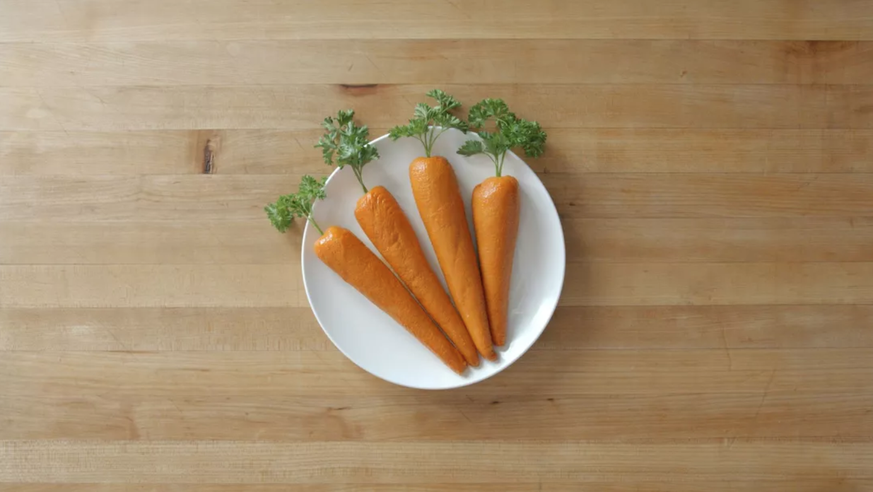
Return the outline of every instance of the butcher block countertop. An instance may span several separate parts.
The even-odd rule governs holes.
[[[385,0],[0,0],[0,492],[520,492],[873,491],[873,2],[860,0],[613,0],[607,1]],[[431,393],[394,386],[363,372],[334,348],[313,318],[302,287],[299,226],[283,236],[271,228],[262,208],[277,196],[295,190],[302,175],[328,173],[314,144],[324,115],[353,106],[377,136],[410,117],[413,104],[437,86],[470,104],[484,97],[503,97],[519,115],[538,120],[550,134],[546,156],[530,161],[557,204],[566,237],[567,273],[561,303],[539,342],[511,368],[480,385]]]

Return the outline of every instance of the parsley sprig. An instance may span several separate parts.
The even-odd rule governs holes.
[[[351,166],[355,175],[363,189],[364,193],[368,191],[363,181],[362,174],[363,166],[369,162],[379,157],[377,149],[369,144],[369,130],[367,125],[357,126],[353,121],[355,113],[353,109],[340,110],[336,118],[330,117],[325,118],[322,124],[326,131],[314,147],[321,148],[325,163],[331,165],[335,163],[341,169],[346,165]]]
[[[433,106],[423,103],[417,104],[414,110],[414,116],[407,125],[402,125],[392,128],[389,133],[390,138],[396,140],[402,137],[412,137],[418,139],[423,145],[426,157],[430,157],[435,143],[439,136],[450,128],[456,128],[466,133],[468,125],[450,112],[461,106],[460,102],[452,96],[439,89],[433,89],[425,95],[436,100],[437,104]]]
[[[275,203],[269,204],[265,208],[268,218],[276,229],[284,233],[290,226],[293,218],[305,218],[323,235],[323,231],[312,217],[313,202],[318,199],[322,199],[326,197],[325,187],[327,176],[319,180],[308,175],[304,175],[300,183],[298,193],[280,196]]]
[[[503,100],[489,98],[481,101],[472,107],[469,112],[469,118],[470,128],[477,132],[482,140],[468,140],[456,152],[461,155],[470,156],[478,154],[485,154],[491,159],[495,166],[496,176],[501,177],[506,153],[512,148],[521,147],[528,157],[538,157],[543,154],[547,135],[536,121],[529,121],[519,118],[511,111]],[[483,129],[489,120],[494,120],[495,126],[495,131],[487,131]]]

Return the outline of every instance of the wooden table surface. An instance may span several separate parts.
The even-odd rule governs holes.
[[[289,492],[754,491],[873,491],[873,2],[866,0],[365,1],[179,0],[0,0],[0,492]],[[412,106],[432,87],[441,87],[470,103],[487,96],[505,98],[521,115],[539,120],[550,134],[547,156],[531,162],[552,194],[562,218],[568,250],[567,278],[560,306],[540,342],[512,368],[480,385],[455,391],[423,392],[392,386],[359,370],[327,341],[309,310],[301,285],[299,229],[282,236],[272,230],[261,208],[279,194],[295,190],[302,173],[328,173],[313,145],[323,116],[354,106],[377,134],[409,117]]]

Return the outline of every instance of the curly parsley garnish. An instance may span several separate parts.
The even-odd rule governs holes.
[[[439,136],[450,128],[458,129],[466,133],[468,125],[450,112],[462,106],[460,102],[452,96],[439,89],[428,91],[427,96],[436,100],[438,105],[433,106],[423,103],[417,104],[414,110],[414,116],[407,125],[396,126],[390,130],[389,135],[394,141],[404,136],[418,139],[424,147],[426,157],[430,157],[435,143]]]
[[[511,111],[503,100],[489,98],[479,102],[469,110],[469,126],[480,136],[482,140],[468,140],[456,152],[461,155],[470,156],[478,154],[485,154],[491,159],[495,166],[496,176],[501,177],[506,152],[513,148],[521,147],[528,157],[538,157],[543,154],[547,135],[536,121],[529,121],[519,118]],[[494,132],[482,130],[489,120],[494,120],[495,128]]]
[[[339,111],[336,118],[326,117],[322,124],[326,131],[315,146],[322,149],[323,159],[329,165],[335,164],[341,169],[346,165],[352,167],[354,173],[366,194],[368,190],[363,181],[362,175],[363,167],[369,162],[379,157],[377,149],[369,144],[369,130],[367,125],[357,126],[353,121],[355,113],[353,109]]]
[[[313,202],[318,199],[323,199],[327,196],[324,188],[327,177],[318,180],[306,174],[302,179],[297,193],[280,196],[275,203],[269,204],[265,208],[268,217],[275,228],[284,233],[290,226],[293,218],[305,218],[323,235],[323,231],[312,217]]]

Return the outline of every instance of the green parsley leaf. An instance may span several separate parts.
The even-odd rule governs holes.
[[[326,198],[325,186],[327,177],[318,180],[306,174],[302,179],[297,193],[280,196],[275,203],[268,204],[264,209],[270,221],[277,230],[284,233],[290,226],[294,218],[304,218],[310,221],[319,232],[324,233],[312,217],[312,207],[315,200]]]
[[[511,149],[518,147],[522,148],[528,157],[538,157],[543,154],[547,136],[538,123],[534,121],[529,121],[519,118],[511,112],[503,100],[487,98],[470,108],[469,117],[470,128],[477,132],[482,141],[469,140],[458,149],[457,153],[468,156],[483,153],[489,156],[495,166],[496,175],[501,176],[506,153]],[[494,132],[488,131],[484,129],[487,123],[494,120]]]
[[[475,105],[470,109],[468,117],[471,129],[481,129],[489,119],[493,118],[498,129],[504,124],[514,121],[516,117],[514,113],[510,112],[508,107],[502,99],[498,99],[486,98]]]
[[[470,156],[478,154],[485,153],[485,146],[483,142],[478,140],[468,140],[458,149],[457,153],[461,155]]]
[[[322,149],[323,158],[326,164],[331,165],[335,164],[341,169],[348,164],[351,168],[366,194],[367,189],[363,182],[362,173],[363,166],[369,162],[379,157],[378,150],[369,144],[369,129],[367,125],[358,126],[354,122],[355,110],[349,109],[339,111],[336,118],[327,117],[322,124],[326,131],[315,146]]]
[[[424,147],[426,156],[430,157],[434,144],[440,135],[450,128],[458,129],[466,133],[468,126],[464,121],[450,112],[460,107],[461,103],[452,96],[439,89],[433,89],[425,95],[436,100],[437,105],[433,106],[423,103],[418,103],[415,107],[413,117],[407,125],[396,126],[390,130],[389,135],[394,141],[404,136],[418,139]]]

